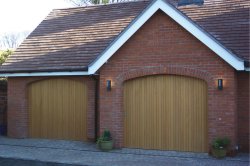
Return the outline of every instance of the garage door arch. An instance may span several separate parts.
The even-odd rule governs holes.
[[[128,80],[124,82],[123,109],[125,114],[124,121],[124,137],[125,135],[124,143],[126,147],[153,149],[172,150],[202,152],[207,152],[208,138],[207,123],[208,97],[207,92],[208,86],[206,82],[198,78],[176,75],[151,75]]]

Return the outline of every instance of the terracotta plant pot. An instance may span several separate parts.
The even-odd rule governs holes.
[[[212,148],[212,156],[214,156],[216,158],[221,159],[225,157],[226,156],[227,150],[225,149],[216,149]]]
[[[99,148],[104,151],[108,151],[113,149],[113,141],[100,141],[99,144]]]

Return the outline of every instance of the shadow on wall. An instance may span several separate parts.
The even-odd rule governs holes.
[[[7,80],[3,79],[0,78],[0,135],[6,135],[7,133]]]

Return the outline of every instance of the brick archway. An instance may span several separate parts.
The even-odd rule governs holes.
[[[174,66],[168,65],[170,66],[154,67],[144,67],[139,69],[133,70],[120,74],[116,79],[116,83],[118,84],[122,83],[127,80],[135,78],[149,75],[166,74],[176,75],[180,75],[198,78],[204,80],[208,83],[212,81],[213,81],[213,77],[208,73],[203,71],[191,68],[187,68],[178,66]]]
[[[140,77],[152,75],[168,75],[166,74],[174,75],[178,75],[197,78],[203,80],[207,83],[208,89],[208,138],[209,142],[211,141],[215,134],[211,133],[213,132],[209,130],[210,128],[210,124],[213,122],[209,119],[212,119],[213,115],[213,111],[214,109],[212,108],[213,98],[212,98],[214,90],[214,83],[216,79],[212,77],[209,73],[199,70],[191,68],[187,68],[178,66],[173,66],[169,65],[171,66],[151,67],[145,67],[128,71],[120,74],[121,75],[118,75],[114,81],[115,83],[115,89],[114,87],[115,93],[114,100],[116,100],[112,102],[116,103],[115,107],[116,113],[118,118],[115,121],[115,123],[119,129],[120,130],[113,130],[113,131],[115,135],[116,142],[116,146],[121,147],[125,146],[124,145],[124,121],[123,100],[123,83],[128,80]]]

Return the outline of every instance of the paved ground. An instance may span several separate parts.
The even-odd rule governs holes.
[[[222,160],[218,160],[211,157],[204,153],[189,153],[185,152],[163,151],[150,150],[130,149],[126,149],[114,150],[110,152],[102,152],[98,150],[94,144],[72,141],[63,141],[28,139],[8,139],[0,136],[0,166],[32,166],[74,166],[78,165],[97,166],[169,166],[208,166],[249,166],[249,154],[240,154],[234,158],[227,158]]]
[[[3,166],[82,166],[80,165],[75,165],[69,164],[57,163],[47,162],[32,160],[15,159],[11,158],[1,158],[0,156],[0,165]]]

